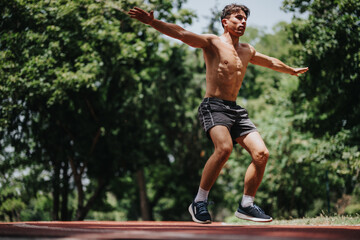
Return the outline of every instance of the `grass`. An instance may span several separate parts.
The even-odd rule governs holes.
[[[352,216],[324,216],[323,215],[313,218],[306,218],[287,220],[273,220],[272,222],[268,223],[258,223],[237,219],[235,216],[227,218],[225,222],[229,224],[250,225],[297,225],[320,226],[360,226],[360,215]]]

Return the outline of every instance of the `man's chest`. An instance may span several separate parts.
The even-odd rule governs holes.
[[[230,46],[223,46],[219,51],[218,57],[219,65],[227,68],[232,71],[240,71],[244,69],[248,64],[251,58],[251,56],[250,52],[245,49],[235,49],[234,47]]]

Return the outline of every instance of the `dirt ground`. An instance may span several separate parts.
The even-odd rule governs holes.
[[[259,240],[266,239],[280,239],[284,240],[289,239],[355,239],[360,240],[360,226],[306,226],[262,225],[232,225],[219,222],[208,224],[199,224],[191,222],[156,222],[130,221],[126,222],[104,221],[87,221],[77,222],[73,221],[71,222],[26,222],[0,223],[0,239],[100,239],[197,239],[201,240],[210,239],[241,239],[255,239]]]

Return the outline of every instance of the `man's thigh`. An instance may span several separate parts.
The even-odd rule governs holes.
[[[263,151],[267,151],[267,150],[266,146],[262,138],[259,133],[260,132],[255,131],[243,136],[236,138],[236,142],[237,142],[250,153],[251,157],[252,155]]]
[[[209,130],[209,134],[211,139],[215,146],[215,147],[219,146],[223,144],[231,144],[232,146],[232,139],[229,131],[227,127],[222,125],[216,125]]]

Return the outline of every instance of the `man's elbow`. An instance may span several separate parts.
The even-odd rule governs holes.
[[[184,29],[180,29],[178,30],[176,36],[177,34],[176,39],[177,39],[183,42],[185,41],[186,37],[186,30]]]
[[[277,69],[281,68],[282,64],[281,66],[281,61],[278,60],[278,59],[271,57],[269,64],[268,68],[269,66],[269,68],[277,70]]]
[[[271,60],[271,64],[270,68],[277,71],[289,73],[288,68],[288,66],[286,65],[281,61],[275,58],[272,58]]]
[[[188,45],[192,47],[195,47],[192,45],[194,45],[190,40],[189,42],[189,37],[187,35],[186,31],[180,31],[178,34],[178,35],[177,39]]]

